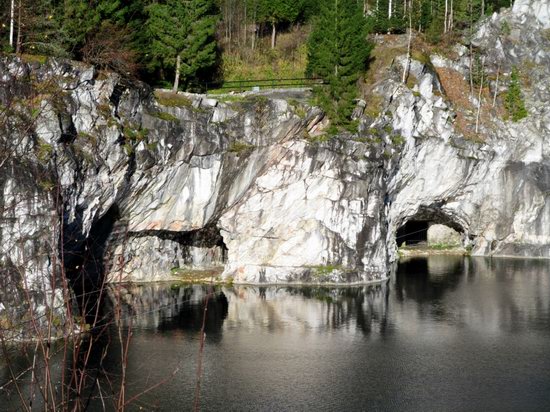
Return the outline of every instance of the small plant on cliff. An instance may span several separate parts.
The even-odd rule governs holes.
[[[178,118],[171,114],[167,112],[166,112],[158,111],[160,112],[151,113],[151,115],[165,121],[176,122],[178,121]]]
[[[236,141],[232,142],[228,150],[229,152],[234,153],[238,155],[251,151],[254,147],[254,146],[242,141]]]
[[[525,106],[521,92],[518,71],[516,67],[513,67],[511,75],[510,84],[506,93],[505,100],[505,106],[509,116],[512,121],[516,122],[528,116],[528,113]]]
[[[51,157],[53,152],[53,148],[52,145],[42,141],[41,140],[38,144],[37,157],[41,162],[47,162],[49,161]]]

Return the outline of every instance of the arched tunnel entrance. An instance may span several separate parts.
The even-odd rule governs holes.
[[[396,239],[398,246],[403,244],[411,246],[409,245],[427,244],[428,236],[428,230],[430,225],[430,221],[420,220],[411,220],[408,221],[398,229],[396,235]]]
[[[398,227],[395,235],[395,239],[398,247],[429,247],[433,246],[460,247],[464,247],[470,242],[462,221],[458,217],[450,216],[438,208],[421,208],[417,213],[412,216],[405,218]]]

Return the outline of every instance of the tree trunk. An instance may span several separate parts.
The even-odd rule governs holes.
[[[477,112],[476,119],[475,133],[477,134],[479,130],[479,125],[481,112],[482,98],[482,93],[484,78],[484,61],[485,57],[482,57],[481,64],[481,78],[478,96],[478,108]]]
[[[15,0],[11,0],[10,19],[10,26],[9,43],[12,48],[13,48],[14,42],[14,27],[15,21],[14,23],[15,3],[14,5]]]
[[[389,0],[388,5],[388,19],[391,19],[392,15],[393,8],[392,5],[392,0]]]
[[[271,45],[271,49],[274,49],[276,44],[276,25],[274,21],[272,21],[272,28]]]
[[[247,2],[244,2],[244,30],[243,35],[244,39],[243,41],[243,45],[246,46],[247,42],[247,32],[248,28],[247,19]]]
[[[178,92],[179,86],[180,73],[181,61],[181,57],[178,53],[176,60],[176,66],[175,77],[173,87],[173,92],[176,93]]]
[[[253,8],[254,6],[253,14],[254,32],[252,38],[251,49],[254,50],[255,50],[255,46],[257,33],[258,29],[257,20],[257,0],[254,0],[254,3]]]
[[[495,88],[493,100],[492,107],[494,108],[496,104],[496,100],[498,92],[499,78],[500,70],[500,66],[498,66],[497,70],[497,74]]]
[[[453,0],[450,0],[450,10],[449,17],[448,30],[451,31],[452,31],[454,24],[454,19],[453,4]]]
[[[21,39],[22,41],[21,35],[22,37],[21,28],[21,0],[19,0],[18,9],[18,20],[17,35],[16,50],[16,54],[20,54],[21,50]]]
[[[407,57],[402,77],[402,83],[406,83],[407,78],[410,67],[411,52],[412,36],[412,14],[409,6],[409,33],[407,51]]]
[[[447,29],[448,17],[448,0],[445,0],[445,4],[444,19],[444,33],[447,33],[448,27]]]

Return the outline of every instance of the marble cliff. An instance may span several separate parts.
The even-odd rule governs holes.
[[[61,274],[94,283],[172,279],[173,268],[206,269],[223,266],[222,277],[238,283],[363,283],[384,280],[397,256],[396,231],[410,220],[426,220],[455,228],[473,255],[550,257],[550,7],[546,1],[518,0],[512,9],[487,17],[471,40],[471,49],[482,56],[489,89],[484,99],[479,129],[473,132],[478,97],[469,95],[470,45],[457,45],[449,55],[432,54],[411,60],[408,84],[400,82],[406,55],[397,56],[355,111],[359,131],[326,138],[323,134],[328,122],[321,110],[309,104],[306,94],[286,92],[219,97],[187,94],[173,96],[78,63],[53,60],[40,64],[7,57],[1,60],[0,99],[2,107],[0,168],[1,240],[0,312],[24,313],[30,305],[42,317],[64,300]],[[528,117],[514,123],[497,109],[516,66],[520,70]],[[500,96],[494,109],[491,102],[495,92]]]

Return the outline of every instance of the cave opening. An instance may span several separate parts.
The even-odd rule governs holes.
[[[410,246],[412,245],[427,244],[428,236],[428,230],[430,225],[430,221],[420,220],[409,220],[397,230],[396,239],[398,246],[405,245]]]
[[[80,231],[81,215],[77,210],[77,218],[74,223],[65,226],[62,241],[63,264],[66,277],[73,292],[81,316],[85,317],[87,322],[92,321],[89,317],[94,315],[96,306],[101,304],[100,300],[104,295],[100,292],[104,286],[105,276],[105,256],[107,245],[120,214],[116,204],[110,207],[105,214],[92,224],[88,236],[84,236]]]
[[[136,237],[155,237],[164,240],[169,240],[178,246],[174,248],[174,253],[168,253],[173,259],[173,269],[178,268],[185,268],[198,270],[223,266],[227,261],[228,249],[218,228],[214,222],[199,229],[179,232],[160,230],[141,231]]]
[[[431,247],[435,246],[442,247],[462,247],[473,239],[468,237],[466,232],[460,219],[447,213],[436,207],[422,207],[413,216],[405,218],[398,227],[395,235],[395,239],[398,247]]]

